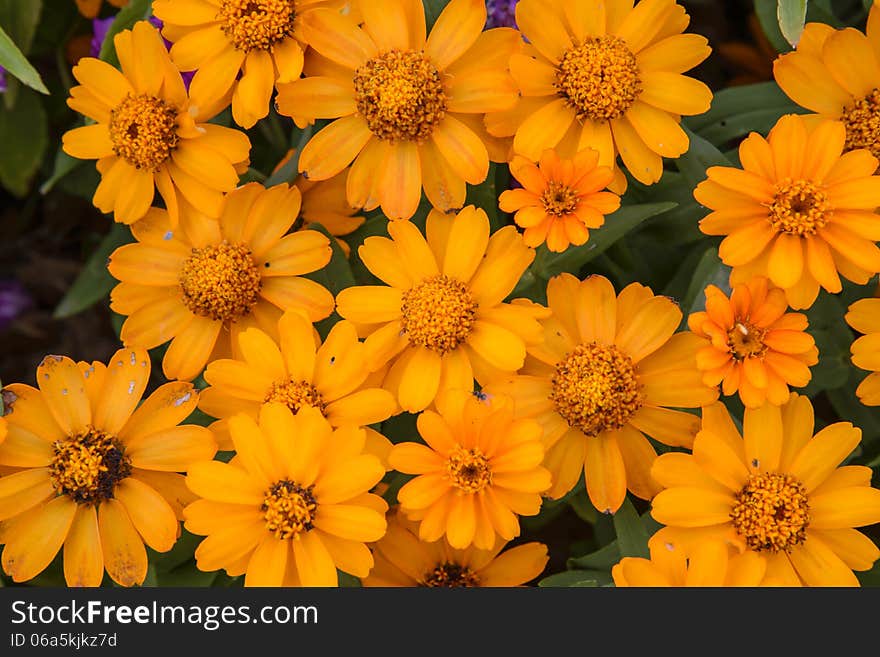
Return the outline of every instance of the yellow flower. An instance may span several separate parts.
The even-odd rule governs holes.
[[[410,520],[419,521],[418,535],[422,541],[432,542],[445,536],[452,548],[465,549],[472,545],[481,550],[493,550],[498,540],[509,541],[520,534],[519,517],[537,515],[541,506],[541,493],[551,485],[550,472],[540,465],[544,457],[540,424],[530,420],[515,420],[510,399],[457,390],[440,397],[437,402],[439,413],[428,410],[420,414],[417,421],[418,432],[427,444],[401,443],[394,446],[389,455],[390,466],[401,472],[418,475],[399,490],[398,497],[401,509]]]
[[[541,329],[530,306],[503,303],[534,258],[534,251],[525,246],[514,226],[506,226],[489,237],[490,224],[484,210],[468,206],[455,216],[433,211],[427,219],[426,238],[410,222],[394,222],[387,224],[391,239],[376,236],[367,238],[358,251],[362,262],[387,285],[348,287],[337,295],[338,314],[358,324],[365,339],[372,371],[391,363],[383,386],[392,392],[403,409],[415,413],[428,407],[439,393],[451,389],[472,390],[474,377],[482,385],[498,374],[515,372],[524,364],[526,343],[541,340]]]
[[[423,190],[434,207],[446,211],[462,207],[466,199],[466,183],[479,184],[486,178],[489,162],[488,149],[470,123],[480,124],[484,112],[506,109],[516,101],[516,85],[507,70],[507,57],[521,44],[518,32],[505,27],[482,32],[486,21],[486,6],[481,0],[453,0],[445,6],[427,39],[423,4],[418,0],[373,0],[359,4],[365,22],[360,27],[350,18],[326,9],[316,9],[303,18],[303,32],[310,45],[311,64],[306,62],[306,78],[278,86],[277,106],[280,113],[291,116],[301,127],[317,119],[334,119],[306,143],[299,161],[299,170],[311,180],[327,180],[354,162],[347,177],[347,195],[350,206],[372,209],[379,206],[390,219],[408,219],[415,213]]]
[[[680,545],[666,544],[656,541],[650,542],[650,559],[627,557],[612,567],[612,575],[616,587],[756,587],[760,585],[766,573],[766,562],[753,552],[739,553],[720,540],[707,539],[694,546],[690,554],[686,554]]]
[[[97,17],[100,12],[103,0],[76,0],[77,7],[81,15],[90,19]],[[117,8],[125,7],[130,0],[107,0],[109,4]]]
[[[238,183],[238,174],[246,170],[251,143],[243,132],[206,122],[214,115],[190,103],[180,72],[173,65],[156,29],[143,20],[131,30],[123,30],[113,38],[122,68],[122,73],[103,61],[89,57],[80,59],[72,74],[81,84],[72,88],[67,105],[96,123],[70,130],[62,136],[65,153],[80,159],[96,159],[101,178],[92,201],[103,213],[113,212],[116,221],[131,224],[144,216],[152,204],[156,188],[163,198],[173,225],[177,224],[180,204],[184,199],[209,216],[218,217],[222,206],[224,193],[233,190]]]
[[[774,62],[773,69],[774,76],[781,89],[796,103],[816,113],[815,117],[842,121],[846,128],[845,151],[866,147],[875,157],[880,157],[880,8],[875,1],[870,10],[865,34],[853,28],[837,30],[823,23],[810,23],[806,25],[795,51],[778,57]]]
[[[860,368],[871,372],[858,386],[856,393],[863,404],[870,406],[880,406],[880,346],[880,299],[874,298],[858,300],[850,306],[845,317],[848,324],[857,331],[864,334],[853,342],[851,349],[853,364]]]
[[[880,269],[880,251],[874,243],[880,236],[880,220],[874,212],[880,203],[880,176],[874,176],[879,161],[866,150],[861,149],[842,154],[845,141],[845,128],[841,122],[825,121],[811,125],[800,115],[787,115],[780,119],[766,139],[754,132],[740,144],[739,153],[743,168],[711,167],[707,170],[708,179],[700,183],[693,193],[697,201],[713,211],[700,221],[700,229],[708,235],[726,235],[719,246],[719,254],[724,263],[733,267],[731,283],[735,285],[759,275],[768,276],[775,285],[784,289],[788,303],[794,309],[809,308],[815,300],[820,286],[832,294],[842,291],[839,275],[863,285]]]
[[[301,308],[313,322],[328,316],[333,308],[333,295],[321,285],[301,276],[324,267],[332,256],[327,236],[313,230],[286,235],[300,210],[300,192],[283,184],[266,189],[254,182],[229,193],[219,223],[189,208],[181,214],[181,228],[173,230],[167,212],[153,208],[144,219],[131,226],[136,243],[120,247],[111,255],[108,269],[121,283],[111,292],[111,309],[127,317],[121,331],[122,343],[150,348],[172,341],[163,359],[163,370],[167,378],[191,379],[197,376],[210,360],[237,355],[239,335],[249,327],[258,326],[274,337],[282,310]]]
[[[343,0],[153,0],[153,13],[164,22],[163,36],[173,43],[170,54],[176,66],[183,71],[196,71],[190,87],[190,96],[195,105],[220,111],[231,103],[234,122],[245,128],[251,128],[259,120],[267,116],[274,85],[298,79],[302,73],[305,47],[300,21],[313,9],[324,6],[337,12],[349,4]]]
[[[626,177],[616,166],[617,154],[634,178],[647,185],[660,181],[663,169],[662,157],[677,158],[689,149],[689,139],[679,124],[681,115],[698,115],[708,110],[713,96],[707,85],[682,74],[705,60],[711,51],[704,36],[682,33],[690,20],[683,8],[672,0],[642,0],[633,7],[632,0],[608,0],[598,3],[587,0],[521,0],[516,7],[516,23],[531,45],[526,53],[512,55],[509,68],[520,89],[522,98],[511,110],[490,114],[485,118],[489,133],[498,136],[514,135],[513,150],[535,162],[546,148],[555,148],[561,157],[571,157],[588,146],[600,151],[599,163],[616,171],[612,189],[621,194],[626,188]]]
[[[386,473],[376,456],[364,454],[365,431],[351,425],[334,430],[316,409],[305,408],[295,415],[281,403],[269,403],[260,409],[259,424],[243,413],[230,420],[230,430],[237,454],[235,463],[212,461],[193,464],[187,476],[187,485],[201,498],[184,508],[185,528],[195,534],[207,536],[194,551],[198,567],[206,572],[223,568],[232,576],[245,574],[245,586],[337,586],[337,568],[358,577],[366,577],[373,565],[373,558],[365,543],[377,541],[385,534],[387,504],[378,496],[368,492]]]
[[[688,319],[688,327],[708,343],[697,352],[697,367],[704,372],[703,379],[707,385],[716,386],[721,382],[724,395],[738,393],[744,405],[753,408],[763,405],[766,400],[775,405],[781,405],[789,399],[789,385],[801,387],[809,383],[811,376],[808,366],[818,363],[818,352],[813,337],[806,333],[807,317],[800,313],[786,313],[787,305],[783,290],[768,285],[767,278],[757,277],[735,287],[729,297],[713,284],[706,288],[706,311],[692,313]]]
[[[170,550],[179,535],[181,505],[191,499],[181,474],[194,462],[212,458],[217,446],[208,428],[180,424],[196,407],[199,393],[189,383],[175,382],[162,385],[138,407],[150,375],[150,359],[144,349],[121,349],[106,364],[75,362],[66,357],[48,355],[37,369],[37,389],[23,384],[11,384],[2,391],[7,404],[8,436],[0,446],[0,465],[17,469],[0,480],[0,543],[6,543],[2,556],[3,569],[16,582],[29,581],[45,569],[63,546],[63,570],[68,586],[99,586],[105,569],[114,582],[126,587],[144,582],[148,565],[144,542],[159,553]]]
[[[880,553],[871,539],[853,528],[880,522],[880,491],[871,487],[872,469],[858,465],[839,466],[859,444],[862,432],[846,421],[829,425],[814,436],[814,413],[809,399],[794,393],[783,407],[768,405],[745,411],[742,436],[724,406],[719,403],[703,409],[702,429],[694,441],[693,454],[669,453],[658,457],[651,472],[656,480],[666,488],[653,499],[652,517],[666,526],[651,539],[690,551],[696,542],[710,537],[723,540],[743,551],[753,552],[766,562],[765,585],[858,586],[853,570],[869,570]]]
[[[490,394],[501,393],[513,397],[518,417],[536,418],[544,428],[545,465],[553,474],[553,485],[547,494],[556,500],[572,489],[584,471],[587,491],[594,506],[602,512],[615,513],[624,500],[627,489],[640,498],[651,499],[660,489],[649,473],[657,453],[644,434],[670,446],[690,446],[699,426],[699,417],[667,407],[694,408],[714,402],[718,391],[704,384],[695,361],[703,339],[689,332],[676,333],[683,314],[671,299],[654,295],[651,289],[634,282],[617,295],[609,279],[593,275],[582,281],[567,273],[549,280],[547,296],[552,316],[543,321],[546,342],[529,348],[529,357],[521,374],[492,382],[483,389]]]
[[[274,401],[284,403],[294,414],[304,407],[317,408],[334,428],[349,424],[360,426],[384,421],[397,411],[397,406],[393,396],[383,389],[366,385],[369,373],[364,345],[358,341],[354,326],[350,322],[341,321],[335,324],[322,345],[312,325],[305,316],[295,311],[288,311],[278,321],[278,342],[256,326],[240,332],[238,338],[239,359],[222,359],[211,361],[203,376],[210,386],[202,391],[199,407],[205,413],[221,420],[211,426],[223,450],[231,449],[226,419],[242,411],[255,419],[262,404]],[[374,431],[368,429],[368,443],[385,443],[390,450],[387,440]]]
[[[499,198],[499,208],[505,212],[515,212],[514,221],[524,229],[524,243],[535,248],[546,241],[549,251],[562,252],[570,245],[581,245],[587,242],[590,228],[598,228],[604,224],[605,215],[616,211],[620,205],[620,197],[604,190],[614,177],[610,168],[597,166],[600,153],[589,148],[580,152],[572,159],[561,159],[553,149],[545,150],[537,166],[525,158],[516,155],[510,164],[511,174],[524,188],[503,191]]]
[[[445,539],[429,543],[420,540],[415,525],[395,509],[388,512],[388,529],[385,537],[373,546],[375,566],[362,583],[366,587],[509,587],[520,586],[538,577],[544,569],[548,560],[547,546],[531,541],[504,551],[507,541],[498,541],[492,549],[482,551],[472,546],[463,550],[452,548]]]

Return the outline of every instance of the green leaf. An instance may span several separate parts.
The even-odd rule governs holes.
[[[787,113],[804,113],[805,111],[788,98],[775,82],[765,82],[749,85],[739,86],[721,90],[716,93],[709,111],[701,115],[693,117],[685,117],[683,124],[717,146],[722,147],[730,140],[744,135],[751,131],[766,133],[779,117]]]
[[[429,33],[437,19],[450,0],[423,0],[426,17],[426,24],[428,32]]]
[[[538,582],[538,587],[591,587],[610,586],[614,583],[610,573],[594,570],[570,570],[545,577]]]
[[[99,58],[117,67],[119,63],[113,40],[116,34],[124,30],[132,28],[136,22],[147,19],[151,14],[151,0],[132,0],[119,11],[109,28],[100,49]]]
[[[806,19],[807,5],[807,0],[777,0],[777,19],[780,30],[784,37],[792,47],[797,46],[804,28]]]
[[[613,521],[619,548],[622,557],[638,557],[649,558],[648,544],[649,534],[628,497],[627,497],[621,507],[613,516]]]
[[[39,188],[40,194],[45,195],[61,180],[75,169],[85,163],[85,161],[72,157],[59,148],[56,154],[52,174]]]
[[[129,227],[123,224],[114,223],[109,232],[89,258],[74,282],[54,311],[53,318],[65,318],[76,314],[90,307],[102,299],[106,297],[117,281],[109,273],[107,269],[108,258],[116,248],[133,240]]]
[[[596,551],[581,557],[573,558],[568,559],[566,564],[569,569],[594,569],[610,571],[611,567],[620,561],[622,557],[617,541],[614,541]]]
[[[42,0],[0,0],[0,28],[5,30],[22,54],[27,55],[31,54],[31,48],[36,30],[39,23],[43,4]]]
[[[39,74],[22,53],[0,25],[0,66],[6,69],[8,73],[36,91],[48,95],[49,93]]]
[[[781,53],[789,51],[793,48],[783,35],[780,26],[778,16],[778,7],[777,0],[754,0],[754,9],[763,30],[768,39],[776,50]]]
[[[0,183],[16,196],[22,197],[27,194],[31,181],[41,162],[48,145],[48,125],[47,116],[40,98],[35,93],[22,88],[12,109],[0,108]]]
[[[709,141],[684,126],[683,128],[689,139],[689,150],[676,161],[678,168],[688,182],[691,188],[695,187],[707,177],[706,171],[709,167],[718,166],[730,167],[734,165]]]
[[[486,180],[482,183],[474,186],[468,185],[465,205],[473,205],[477,208],[484,210],[486,213],[493,231],[500,227],[499,219],[498,196],[499,192],[496,186],[496,177],[498,165],[494,163],[490,163],[489,170]]]

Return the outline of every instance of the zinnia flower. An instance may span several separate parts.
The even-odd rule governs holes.
[[[599,153],[592,149],[584,149],[572,159],[560,159],[555,150],[549,149],[543,153],[537,166],[525,158],[516,155],[510,164],[511,175],[524,187],[503,191],[499,198],[499,208],[505,212],[513,212],[516,224],[524,229],[524,241],[527,246],[536,247],[545,242],[550,251],[562,252],[570,245],[581,245],[587,242],[590,228],[598,228],[604,224],[605,216],[620,208],[620,197],[604,190],[613,179],[611,168],[597,166]]]
[[[612,575],[616,587],[755,587],[760,585],[766,573],[766,562],[756,554],[750,551],[739,553],[721,540],[708,539],[695,545],[690,554],[685,554],[682,547],[657,541],[650,541],[650,559],[626,557],[612,567]]]
[[[245,586],[337,586],[337,568],[358,577],[365,577],[373,566],[373,558],[365,543],[377,541],[385,534],[387,504],[378,496],[368,492],[386,473],[376,456],[364,454],[365,432],[351,425],[334,430],[316,409],[305,408],[295,415],[281,403],[268,403],[260,410],[259,423],[242,414],[230,419],[231,436],[238,456],[234,465],[212,460],[192,465],[186,483],[201,498],[184,509],[185,527],[194,534],[207,536],[194,551],[197,565],[203,572],[224,569],[232,576],[245,574]]]
[[[539,342],[542,334],[531,307],[503,302],[534,258],[534,251],[525,246],[515,228],[509,225],[489,236],[490,225],[484,210],[468,206],[457,215],[446,215],[434,210],[427,219],[427,239],[410,222],[392,222],[387,225],[392,239],[375,236],[367,238],[357,253],[367,268],[387,285],[355,286],[342,290],[337,297],[337,313],[357,324],[366,339],[371,371],[391,363],[383,386],[392,392],[403,409],[415,413],[429,406],[438,394],[449,389],[472,390],[474,377],[482,385],[499,374],[512,373],[523,366],[527,342]]]
[[[590,500],[599,511],[614,514],[623,502],[627,489],[640,498],[651,499],[660,489],[649,473],[657,453],[645,434],[669,446],[690,446],[699,426],[699,417],[673,408],[697,408],[717,400],[717,391],[703,383],[695,356],[703,340],[690,332],[676,333],[683,315],[672,299],[654,295],[651,289],[634,282],[617,294],[608,278],[593,275],[583,281],[564,273],[548,282],[547,297],[552,316],[544,320],[545,343],[529,347],[529,358],[520,374],[492,382],[483,390],[512,396],[518,417],[536,418],[544,428],[545,465],[553,474],[553,485],[547,494],[556,500],[574,488],[583,470]]]
[[[163,370],[167,378],[191,379],[198,375],[210,360],[237,355],[240,332],[257,325],[274,337],[282,310],[301,308],[313,322],[328,316],[333,308],[333,295],[321,285],[300,275],[321,269],[332,258],[328,237],[314,230],[287,234],[300,208],[300,192],[283,184],[266,189],[256,183],[247,184],[229,194],[219,222],[208,218],[185,206],[180,229],[173,229],[167,212],[155,208],[131,228],[137,243],[121,246],[111,255],[108,269],[121,283],[111,292],[111,309],[127,317],[121,329],[122,343],[152,348],[171,341],[163,359]]]
[[[221,420],[211,426],[220,443],[221,449],[231,449],[226,419],[242,411],[255,419],[263,403],[281,402],[295,413],[305,407],[317,408],[333,427],[350,424],[360,426],[382,422],[396,412],[397,406],[393,396],[386,390],[365,385],[368,375],[366,348],[358,340],[354,325],[344,320],[335,324],[322,345],[310,321],[298,311],[288,311],[278,321],[278,342],[258,328],[252,327],[238,334],[239,359],[222,359],[211,361],[203,376],[210,386],[202,391],[199,407],[205,413]],[[368,440],[388,441],[370,429]]]
[[[504,551],[507,541],[498,541],[491,550],[481,550],[472,546],[463,550],[452,548],[445,539],[430,543],[419,540],[417,527],[394,508],[388,514],[388,529],[385,536],[373,546],[375,566],[362,582],[364,587],[440,587],[449,588],[472,587],[509,587],[520,586],[538,577],[544,569],[548,560],[547,546],[533,541]]]
[[[852,355],[852,361],[855,366],[872,372],[861,382],[856,390],[857,395],[863,404],[870,406],[880,405],[880,361],[880,299],[874,298],[858,300],[850,306],[845,317],[848,324],[857,331],[864,334],[853,342],[851,349]]]
[[[332,177],[354,161],[347,178],[348,202],[354,207],[371,209],[379,206],[390,219],[409,219],[416,211],[423,187],[431,204],[444,211],[460,208],[465,203],[466,183],[480,184],[487,176],[489,160],[486,146],[468,122],[480,123],[483,113],[509,108],[516,100],[516,85],[507,70],[507,57],[520,45],[519,33],[507,27],[483,32],[487,9],[480,0],[452,0],[444,8],[427,39],[423,3],[419,0],[379,0],[359,4],[365,22],[359,27],[353,19],[327,9],[316,9],[303,17],[302,29],[315,55],[315,65],[306,78],[278,86],[277,106],[280,113],[292,116],[300,127],[317,119],[335,119],[307,142],[299,161],[299,170],[314,181]]]
[[[65,153],[80,159],[95,159],[101,180],[93,196],[93,203],[104,213],[113,213],[116,221],[131,224],[144,216],[152,204],[156,188],[165,202],[173,226],[177,224],[181,197],[212,218],[219,215],[223,201],[223,193],[233,190],[238,183],[238,174],[246,169],[251,144],[244,133],[207,122],[213,115],[208,109],[191,104],[180,73],[172,63],[157,30],[146,21],[140,21],[131,29],[115,34],[114,43],[122,68],[122,73],[103,61],[89,57],[81,58],[72,73],[81,84],[72,88],[68,106],[97,123],[69,130],[62,138]]]
[[[428,410],[418,415],[417,428],[426,445],[412,442],[395,444],[389,455],[390,466],[401,472],[418,475],[397,491],[401,509],[411,520],[419,521],[418,537],[423,541],[434,542],[445,536],[452,548],[465,549],[472,545],[481,550],[493,550],[499,538],[507,542],[520,534],[519,516],[535,516],[541,508],[541,493],[551,485],[550,472],[540,465],[544,457],[540,424],[531,420],[515,420],[511,400],[456,390],[446,394],[437,400],[438,412]]]
[[[724,541],[743,551],[751,551],[767,562],[764,585],[858,586],[853,570],[869,570],[880,553],[871,539],[853,528],[880,522],[880,491],[871,487],[872,469],[858,465],[839,466],[859,444],[862,431],[846,421],[829,425],[814,436],[814,411],[808,398],[794,393],[783,407],[767,404],[758,409],[745,409],[741,435],[725,407],[719,403],[703,409],[702,429],[694,441],[693,454],[669,453],[658,457],[651,472],[656,480],[666,488],[653,499],[652,517],[666,526],[651,539],[690,551],[695,542],[711,537]]]
[[[512,55],[509,67],[523,97],[511,110],[488,114],[486,121],[489,133],[498,136],[514,135],[514,151],[535,162],[546,148],[555,148],[561,157],[571,157],[588,146],[600,151],[599,163],[616,171],[612,189],[621,194],[626,188],[626,177],[616,166],[617,154],[634,178],[648,185],[660,180],[663,169],[662,157],[677,158],[689,149],[689,139],[679,124],[681,115],[701,114],[709,109],[713,94],[705,84],[682,74],[702,62],[711,52],[705,37],[681,33],[690,21],[684,9],[672,0],[642,0],[633,7],[631,2],[591,2],[587,0],[522,0],[516,4],[516,23],[531,46],[526,53]]]
[[[0,465],[16,467],[16,472],[0,478],[0,543],[5,543],[2,556],[3,569],[16,582],[29,581],[45,569],[63,546],[63,571],[68,586],[100,586],[105,568],[114,582],[125,587],[144,582],[148,565],[145,543],[158,552],[170,551],[179,534],[180,501],[189,501],[181,474],[194,462],[212,458],[217,448],[210,431],[202,426],[177,425],[194,411],[199,393],[189,383],[175,382],[162,385],[138,406],[149,379],[151,364],[145,349],[124,349],[117,351],[106,365],[98,362],[77,364],[67,357],[47,356],[37,370],[37,389],[23,384],[7,385],[3,392],[9,435],[0,446]]]
[[[874,243],[880,236],[880,218],[873,212],[880,204],[880,176],[874,176],[879,161],[866,150],[860,149],[842,154],[846,138],[844,124],[825,120],[813,126],[798,114],[781,117],[766,139],[754,132],[740,144],[739,153],[743,168],[711,167],[707,170],[708,180],[701,182],[693,193],[697,201],[713,211],[700,221],[700,229],[708,235],[726,235],[719,246],[719,254],[724,263],[733,267],[730,283],[737,285],[756,275],[768,276],[775,285],[784,289],[789,305],[795,309],[808,308],[815,301],[820,285],[831,294],[842,291],[839,275],[863,285],[880,269],[880,251]]]
[[[705,289],[706,311],[692,313],[688,319],[688,326],[696,334],[706,339],[708,343],[697,352],[697,367],[704,372],[703,379],[707,385],[717,386],[720,382],[724,395],[738,393],[745,406],[754,408],[762,405],[766,400],[775,405],[781,405],[789,399],[789,385],[803,387],[809,383],[811,376],[808,366],[818,363],[818,352],[813,337],[805,332],[808,324],[806,315],[799,313],[786,313],[787,307],[784,291],[768,285],[767,278],[757,277],[734,287],[729,299],[723,291],[712,284]]]

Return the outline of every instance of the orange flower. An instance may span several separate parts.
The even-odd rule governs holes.
[[[845,317],[848,324],[857,331],[864,334],[853,342],[851,349],[853,365],[872,372],[858,386],[856,393],[863,404],[870,406],[880,406],[880,298],[868,298],[857,301],[850,306]]]

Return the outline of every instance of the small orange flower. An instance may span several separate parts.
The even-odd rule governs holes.
[[[744,405],[751,408],[759,407],[767,400],[774,405],[781,405],[789,399],[789,385],[800,387],[807,385],[812,377],[808,366],[818,363],[818,352],[813,337],[805,332],[808,324],[806,315],[799,313],[786,313],[787,305],[783,289],[770,286],[766,278],[756,277],[743,284],[735,286],[729,298],[713,284],[706,288],[706,310],[690,314],[688,328],[710,342],[697,352],[697,367],[704,372],[703,380],[706,385],[715,386],[721,383],[724,395],[731,395],[738,391]]]
[[[855,392],[862,403],[868,406],[880,406],[880,298],[869,298],[859,300],[850,306],[845,317],[848,324],[857,331],[864,334],[853,342],[851,349],[853,365],[861,369],[872,371],[861,383]]]
[[[561,159],[553,148],[545,150],[537,166],[523,156],[515,156],[510,165],[511,174],[524,188],[504,191],[499,197],[499,208],[506,212],[515,212],[514,219],[517,225],[525,229],[524,241],[527,246],[535,247],[545,242],[551,251],[562,252],[570,245],[582,245],[590,238],[588,229],[602,226],[606,215],[616,211],[620,205],[619,195],[604,190],[613,179],[613,172],[608,166],[598,166],[599,152],[587,147],[571,159]]]

